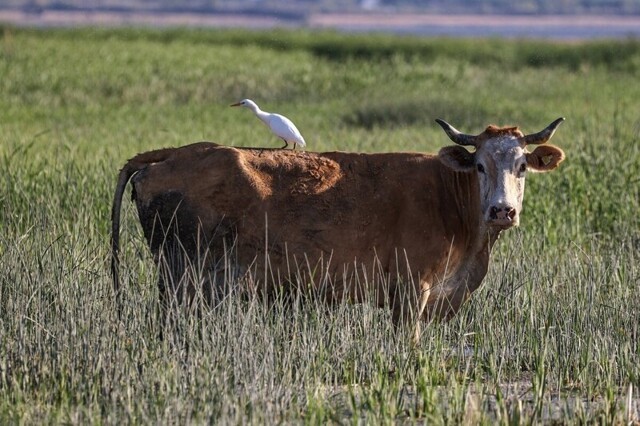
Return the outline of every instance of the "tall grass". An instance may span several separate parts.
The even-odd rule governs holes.
[[[36,31],[5,28],[0,47],[0,320],[0,423],[165,423],[388,422],[412,420],[438,423],[627,422],[640,414],[639,262],[640,237],[638,176],[640,169],[639,55],[635,41],[586,43],[579,46],[532,42],[428,40],[382,36],[342,36],[334,33],[117,30]],[[238,146],[275,146],[279,143],[252,116],[227,107],[230,102],[250,96],[266,109],[285,113],[295,121],[313,150],[432,151],[449,142],[432,120],[440,116],[467,133],[479,132],[488,124],[519,124],[526,133],[539,130],[560,115],[568,118],[552,140],[566,151],[567,159],[555,173],[528,176],[521,228],[507,232],[496,245],[486,281],[458,316],[448,323],[428,325],[416,349],[392,329],[388,312],[365,305],[326,309],[312,300],[267,304],[256,298],[227,297],[221,305],[197,315],[179,315],[175,329],[159,339],[157,274],[130,202],[124,205],[122,237],[123,312],[117,318],[109,274],[109,208],[119,166],[138,151],[207,139]],[[563,63],[574,48],[577,65]],[[408,182],[406,190],[419,190],[419,182]]]

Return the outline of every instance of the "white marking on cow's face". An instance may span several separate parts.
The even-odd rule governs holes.
[[[479,181],[481,209],[485,223],[490,226],[505,229],[519,224],[519,214],[521,210],[524,192],[527,163],[524,147],[520,143],[518,138],[512,135],[503,135],[484,141],[475,153],[476,171]]]

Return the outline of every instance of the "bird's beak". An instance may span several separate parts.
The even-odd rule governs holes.
[[[243,104],[240,102],[232,104],[229,106],[232,107],[240,106]]]

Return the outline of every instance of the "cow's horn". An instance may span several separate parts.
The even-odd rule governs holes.
[[[465,134],[462,133],[445,121],[441,119],[434,120],[442,127],[451,140],[457,144],[467,146],[476,146],[476,136]]]
[[[526,135],[520,139],[525,145],[536,144],[543,144],[549,140],[553,135],[556,129],[565,119],[564,117],[560,117],[554,121],[548,126],[543,130],[537,133]]]

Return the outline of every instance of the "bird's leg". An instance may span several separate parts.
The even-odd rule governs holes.
[[[295,150],[297,145],[298,144],[294,142],[293,145],[293,150]]]
[[[280,149],[284,149],[288,148],[288,143],[287,141],[283,139],[283,140],[285,143],[285,145]]]

